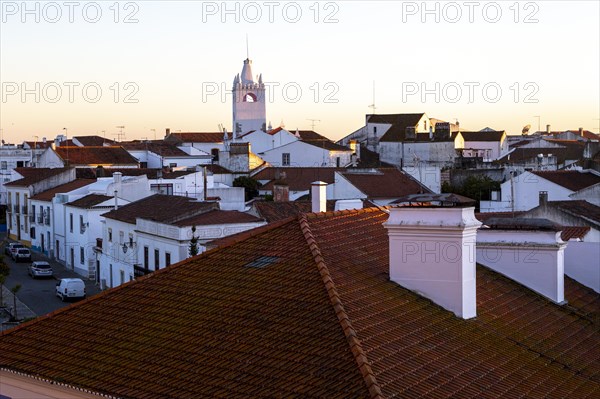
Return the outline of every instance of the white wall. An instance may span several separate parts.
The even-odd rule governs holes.
[[[478,231],[477,240],[477,262],[496,271],[545,296],[556,303],[564,302],[564,253],[565,245],[560,238],[560,232],[547,231],[509,230],[496,230],[483,228]]]
[[[600,246],[598,242],[587,242],[569,241],[565,253],[565,260],[564,264],[565,274],[582,284],[593,289],[600,294]]]
[[[339,172],[335,172],[334,179],[334,183],[327,185],[327,199],[335,200],[356,199],[363,199],[367,198],[367,195],[363,193],[353,185]]]
[[[337,163],[336,158],[340,157],[340,166],[342,167],[350,163],[351,159],[351,151],[329,151],[301,141],[295,141],[295,142],[284,145],[260,154],[261,158],[272,165],[277,167],[282,166],[282,153],[290,153],[290,165],[285,166],[302,167],[336,167]]]
[[[574,200],[584,200],[600,207],[600,183],[588,187],[578,191],[570,195],[570,198]]]
[[[539,191],[548,191],[548,201],[571,200],[570,195],[574,192],[547,180],[530,172],[525,172],[512,179],[514,195],[514,211],[527,211],[539,205]],[[491,212],[512,211],[511,179],[501,184],[501,201],[480,201],[480,207],[481,212]]]
[[[438,165],[423,162],[418,164],[417,166],[405,166],[402,170],[416,180],[431,190],[435,193],[441,193],[441,167]]]

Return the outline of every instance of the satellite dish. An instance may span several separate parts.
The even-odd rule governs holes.
[[[531,129],[531,125],[529,123],[528,125],[524,126],[522,130],[522,135],[527,135],[530,129]]]

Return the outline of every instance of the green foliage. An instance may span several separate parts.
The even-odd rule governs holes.
[[[194,256],[198,255],[199,251],[198,244],[198,238],[195,234],[196,230],[196,228],[194,225],[191,230],[192,232],[192,236],[190,240],[189,250],[188,251],[190,256]]]
[[[233,187],[243,187],[245,190],[245,201],[248,201],[257,196],[258,196],[259,192],[258,190],[260,186],[259,182],[250,177],[244,176],[240,176],[233,181]]]
[[[461,186],[453,186],[446,182],[443,183],[441,188],[443,193],[455,193],[473,199],[477,201],[476,210],[479,211],[479,202],[482,200],[490,200],[492,191],[500,191],[500,183],[491,179],[490,177],[483,175],[473,175],[466,179]]]

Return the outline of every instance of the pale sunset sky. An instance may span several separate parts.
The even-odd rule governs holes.
[[[377,113],[426,113],[431,117],[454,122],[457,118],[464,129],[479,130],[487,126],[519,135],[523,126],[531,123],[533,132],[549,123],[554,131],[582,128],[598,132],[600,113],[600,1],[426,1],[259,1],[255,2],[167,1],[27,2],[2,0],[0,34],[0,126],[5,142],[52,138],[67,131],[69,136],[98,134],[114,140],[122,125],[126,140],[162,138],[167,127],[174,131],[217,131],[219,123],[231,130],[232,109],[230,92],[234,75],[240,73],[247,53],[246,36],[254,74],[261,74],[268,85],[267,118],[275,128],[283,121],[287,129],[310,129],[315,118],[315,130],[335,141],[364,125],[365,114],[373,112],[374,101]]]

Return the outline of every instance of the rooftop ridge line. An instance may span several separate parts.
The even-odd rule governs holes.
[[[298,219],[301,230],[312,254],[324,284],[332,305],[357,364],[360,372],[369,391],[372,399],[383,399],[383,394],[372,370],[371,366],[359,340],[356,331],[353,327],[349,317],[344,308],[342,302],[320,250],[316,240],[313,235],[306,215],[301,215]]]

